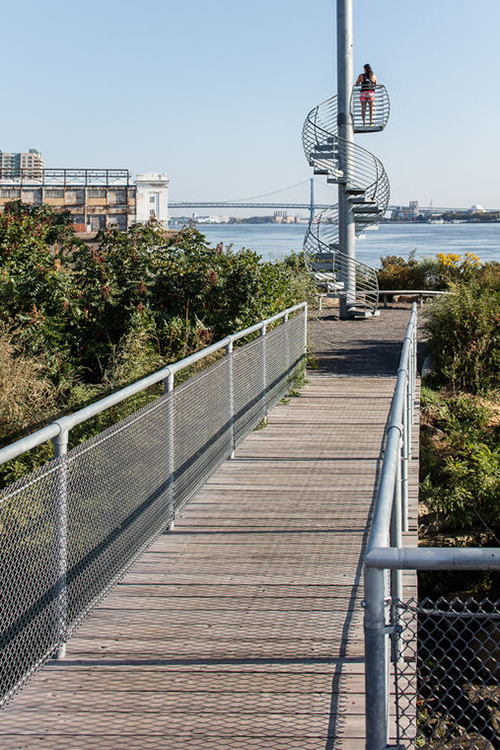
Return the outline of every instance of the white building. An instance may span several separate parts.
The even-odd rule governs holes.
[[[169,180],[167,174],[148,172],[150,173],[138,174],[135,182],[136,190],[136,222],[143,223],[154,217],[165,225],[166,229],[168,226],[168,192]]]

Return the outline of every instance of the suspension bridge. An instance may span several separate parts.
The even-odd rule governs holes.
[[[312,213],[329,208],[336,199],[336,187],[325,186],[323,182],[314,178],[308,178],[296,184],[255,196],[236,199],[222,199],[200,200],[187,198],[180,200],[169,200],[169,209],[200,208],[229,208],[287,210],[303,210]],[[469,210],[462,207],[442,207],[441,206],[419,206],[420,211],[424,214],[451,212],[465,212]],[[401,204],[390,204],[387,210],[391,211],[404,208]],[[317,199],[319,192],[321,198]]]

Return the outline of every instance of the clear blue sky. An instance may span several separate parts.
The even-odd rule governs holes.
[[[301,128],[308,110],[336,92],[335,0],[255,0],[251,2],[184,0],[132,0],[26,0],[4,5],[2,12],[2,54],[4,62],[0,151],[24,151],[31,147],[41,150],[48,167],[103,167],[165,172],[171,177],[171,198],[237,198],[261,194],[308,178],[311,173],[301,150]],[[405,203],[412,199],[436,205],[500,207],[500,93],[498,89],[500,0],[354,0],[354,45],[355,75],[368,61],[391,94],[392,116],[386,132],[358,141],[382,158],[391,179],[392,202]]]

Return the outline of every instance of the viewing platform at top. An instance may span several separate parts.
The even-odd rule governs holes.
[[[372,115],[370,118],[370,107],[367,103],[364,122],[362,112],[362,105],[360,100],[361,86],[354,86],[351,99],[351,113],[355,133],[371,133],[383,131],[388,122],[390,114],[390,100],[387,90],[384,85],[376,84],[373,90],[374,100],[372,106]]]

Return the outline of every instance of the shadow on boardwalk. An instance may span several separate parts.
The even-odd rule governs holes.
[[[315,355],[319,373],[343,376],[393,376],[397,371],[405,332],[411,312],[411,304],[400,304],[381,310],[380,316],[370,319],[339,320],[337,307],[328,307],[321,312],[315,311],[311,313],[308,326],[309,336],[309,349]],[[423,326],[422,315],[419,315],[419,340],[423,339]],[[423,344],[419,343],[419,362]]]

